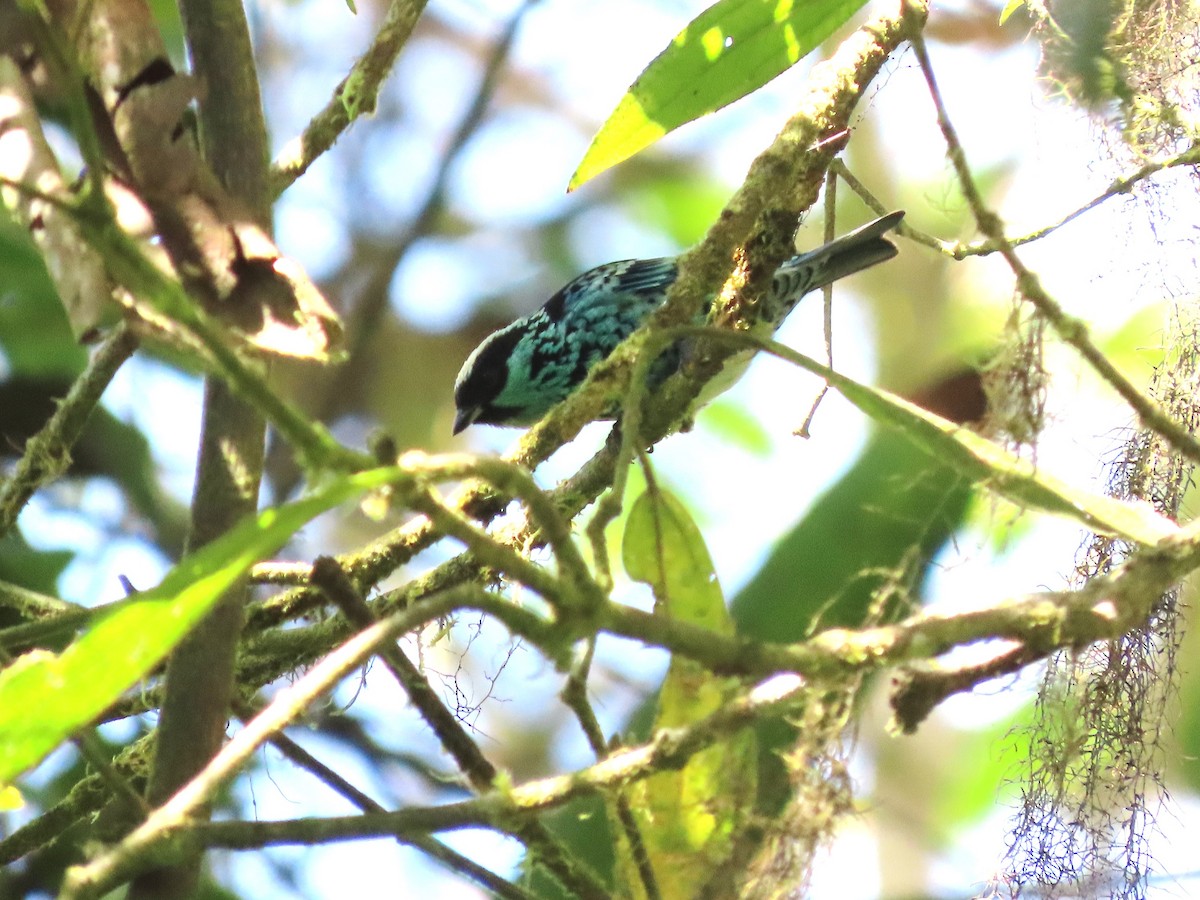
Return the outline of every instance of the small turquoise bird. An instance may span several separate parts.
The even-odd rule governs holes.
[[[532,425],[583,382],[590,368],[605,358],[659,306],[677,275],[676,257],[656,259],[615,261],[592,269],[571,281],[535,312],[491,334],[469,355],[456,380],[454,392],[457,411],[454,435],[473,424]],[[765,301],[765,319],[778,327],[805,294],[895,256],[898,250],[886,236],[905,216],[902,210],[881,217],[813,251],[790,258],[778,268]],[[657,366],[650,376],[659,384],[679,366],[682,354],[678,347],[663,353],[669,364]]]

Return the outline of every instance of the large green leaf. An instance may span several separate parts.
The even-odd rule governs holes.
[[[681,770],[660,773],[634,785],[626,792],[660,891],[663,897],[696,897],[715,872],[728,862],[733,840],[754,802],[756,750],[751,732],[745,732],[695,755]],[[656,613],[730,635],[734,629],[710,555],[700,532],[681,502],[652,484],[631,507],[622,544],[622,554],[629,577],[653,586]],[[717,677],[695,660],[673,656],[659,699],[655,728],[672,728],[692,723],[717,710],[739,691],[737,680]],[[621,878],[630,896],[643,896],[628,847],[622,846],[619,854]]]
[[[652,484],[638,498],[630,509],[622,542],[623,563],[631,579],[651,585],[656,599],[656,613],[726,634],[733,634],[733,625],[725,606],[722,591],[702,535],[684,506],[679,500],[656,484]]]
[[[802,640],[817,630],[832,627],[860,628],[879,589],[890,581],[910,585],[913,596],[919,596],[927,566],[961,524],[971,491],[969,481],[944,462],[935,460],[895,429],[876,429],[851,468],[814,501],[806,514],[780,538],[757,572],[732,600],[732,611],[739,633],[762,640],[787,642]]]
[[[159,663],[253,563],[278,549],[297,530],[314,517],[343,502],[403,477],[402,469],[382,468],[340,477],[308,497],[247,519],[222,537],[180,561],[157,587],[113,605],[77,640],[60,653],[33,651],[20,657],[0,673],[0,784],[8,783],[43,759],[49,752],[98,715]]]
[[[569,184],[570,191],[608,168],[645,148],[677,127],[727,105],[761,87],[811,52],[864,4],[866,0],[720,0],[691,22],[643,71],[595,137]]]
[[[1072,518],[1097,533],[1121,537],[1136,544],[1151,545],[1175,533],[1179,527],[1144,502],[1119,500],[1070,485],[997,444],[889,392],[864,385],[783,346],[775,345],[777,354],[828,380],[844,397],[876,421],[901,429],[905,435],[937,460],[941,460],[980,485],[1021,506]]]

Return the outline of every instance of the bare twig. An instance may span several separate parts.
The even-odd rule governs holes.
[[[127,327],[120,325],[103,343],[43,428],[29,439],[13,474],[0,485],[0,537],[11,529],[23,507],[36,490],[64,473],[70,462],[70,450],[81,435],[89,417],[121,365],[132,355],[137,346],[137,339]]]
[[[470,877],[496,895],[507,900],[533,900],[533,896],[519,886],[499,876],[432,837],[420,835],[397,839],[420,850],[454,871]],[[366,813],[385,813],[386,809],[284,734],[278,733],[270,737],[270,743],[294,764],[308,772]],[[244,720],[252,719],[254,712],[243,707],[237,715]]]
[[[839,159],[833,161],[825,179],[825,209],[823,241],[827,244],[836,238],[836,205],[838,168],[845,170],[844,163]],[[823,308],[823,331],[827,366],[833,368],[833,341],[832,308],[833,282],[825,285],[822,290]],[[796,436],[807,438],[811,436],[810,429],[820,405],[830,389],[829,383],[825,381],[801,424],[794,432]]]
[[[947,145],[947,153],[978,226],[1004,258],[1016,277],[1018,292],[1037,309],[1064,342],[1073,347],[1088,364],[1125,400],[1138,416],[1143,426],[1159,434],[1179,452],[1194,463],[1200,463],[1200,441],[1166,413],[1158,403],[1135,386],[1091,340],[1086,323],[1068,314],[1042,287],[1039,278],[1023,264],[1006,235],[1000,217],[987,207],[967,163],[965,153],[943,103],[923,41],[919,35],[913,39],[913,48],[925,77],[936,112],[938,123]]]
[[[491,790],[498,771],[486,758],[461,724],[439,699],[424,675],[399,647],[392,642],[379,647],[378,655],[421,715],[476,791]],[[358,630],[364,630],[376,624],[377,619],[336,561],[330,557],[317,557],[312,566],[312,583],[321,590]]]
[[[380,645],[378,654],[448,753],[452,756],[474,790],[479,793],[490,791],[496,786],[497,771],[462,725],[440,700],[421,671],[393,641]],[[313,564],[312,580],[357,628],[365,630],[378,622],[335,559],[320,556]],[[548,867],[564,885],[581,890],[585,896],[594,892],[595,886],[588,883],[575,884],[578,878],[573,868],[555,867],[554,863],[568,856],[554,836],[537,821],[527,820],[514,825],[514,832],[540,860],[549,860]]]
[[[1183,151],[1161,160],[1148,162],[1130,174],[1114,180],[1105,190],[1088,202],[1064,216],[1056,222],[1019,237],[1010,239],[1008,244],[1014,248],[1043,238],[1107,201],[1118,196],[1131,194],[1139,183],[1161,172],[1178,167],[1200,165],[1200,142]],[[1002,250],[1003,245],[989,237],[987,241],[967,244],[959,243],[943,248],[957,260],[976,255],[985,255]]]
[[[428,0],[392,0],[370,46],[336,88],[332,97],[323,110],[314,117],[300,136],[289,142],[273,165],[270,179],[271,195],[276,198],[321,155],[329,149],[345,129],[359,116],[373,113],[380,87],[409,38]]]

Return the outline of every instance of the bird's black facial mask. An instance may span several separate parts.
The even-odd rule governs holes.
[[[518,332],[505,330],[496,333],[485,340],[467,360],[456,381],[454,395],[458,412],[454,427],[454,434],[458,434],[470,425],[476,423],[490,424],[504,419],[497,419],[494,402],[503,390],[508,377],[508,360],[521,336]]]

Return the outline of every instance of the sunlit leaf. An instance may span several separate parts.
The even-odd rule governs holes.
[[[691,22],[645,69],[598,132],[567,188],[571,191],[599,173],[634,154],[681,125],[723,107],[761,87],[804,57],[849,19],[866,0],[720,0]]]
[[[21,809],[24,805],[24,800],[19,790],[12,786],[4,786],[0,788],[0,812]]]
[[[1122,501],[1067,484],[1029,461],[1018,457],[999,445],[891,393],[863,385],[808,358],[785,350],[786,358],[823,377],[852,403],[875,420],[901,429],[906,436],[936,458],[953,467],[978,484],[1022,506],[1072,518],[1098,533],[1118,536],[1135,543],[1150,545],[1175,533],[1178,527],[1146,503],[1135,501]]]
[[[1026,0],[1008,0],[1000,14],[999,20],[999,24],[1004,25],[1007,19],[1026,4]]]
[[[60,653],[36,651],[22,655],[0,673],[0,784],[5,784],[33,766],[82,726],[87,724],[158,664],[254,562],[274,551],[313,517],[347,500],[401,477],[400,470],[385,467],[335,479],[311,496],[249,518],[218,539],[180,561],[158,586],[112,606],[82,636]]]
[[[631,579],[651,585],[656,596],[656,612],[725,634],[732,633],[733,627],[725,606],[722,592],[701,533],[680,501],[657,486],[652,486],[635,501],[630,510],[622,543],[623,562]]]
[[[661,893],[664,897],[696,897],[702,887],[728,859],[732,839],[752,805],[755,793],[755,746],[752,733],[746,732],[694,756],[680,771],[658,774],[632,787],[627,794]],[[631,507],[622,546],[626,569],[631,578],[652,585],[656,599],[656,612],[725,634],[734,630],[711,559],[699,530],[679,500],[651,485]],[[655,728],[670,728],[692,723],[718,709],[739,688],[736,680],[715,677],[698,662],[677,656],[672,659],[659,699]],[[629,849],[621,840],[618,867],[623,883],[637,897],[640,887]]]

